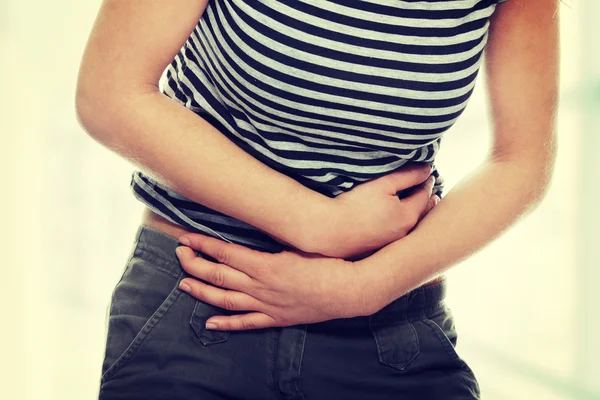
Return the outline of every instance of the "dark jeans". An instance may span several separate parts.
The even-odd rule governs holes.
[[[457,336],[450,311],[443,303],[447,282],[419,288],[403,296],[371,316],[332,320],[314,324],[304,324],[287,327],[242,331],[213,331],[205,329],[204,323],[211,315],[236,313],[203,302],[178,289],[178,283],[186,275],[175,254],[175,248],[180,244],[175,238],[141,224],[124,272],[113,293],[110,308],[105,358],[102,367],[100,400],[125,399],[131,400],[172,399],[199,400],[234,399],[302,399],[313,400],[417,399],[422,400],[479,399],[479,388],[473,372],[454,350]]]

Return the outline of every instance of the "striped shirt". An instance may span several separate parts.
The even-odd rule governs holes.
[[[434,165],[435,193],[442,195],[444,182],[434,163],[443,133],[451,127],[464,110],[473,91],[488,36],[489,18],[502,0],[432,0],[420,1],[372,0],[354,1],[332,0],[210,0],[193,32],[163,74],[159,87],[162,93],[201,116],[241,148],[268,166],[329,197],[335,197],[361,183],[395,171],[410,162],[426,162]],[[139,171],[133,171],[130,187],[137,199],[165,218],[190,230],[263,251],[280,252],[284,246],[253,226],[186,198]]]

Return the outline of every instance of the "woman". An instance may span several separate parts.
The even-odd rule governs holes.
[[[77,110],[81,123],[94,139],[138,165],[130,184],[136,197],[147,206],[124,272],[113,293],[100,392],[101,399],[269,399],[475,399],[480,397],[476,376],[454,349],[457,337],[451,313],[444,303],[444,271],[488,243],[544,197],[554,164],[558,68],[558,37],[557,4],[551,1],[491,0],[372,1],[354,2],[328,1],[157,0],[135,1],[105,0],[89,39],[78,77]],[[462,113],[472,92],[484,55],[494,140],[486,160],[438,203],[444,182],[433,163],[443,134]]]

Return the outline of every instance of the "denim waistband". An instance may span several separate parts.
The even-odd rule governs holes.
[[[433,314],[444,308],[444,301],[447,289],[446,277],[439,282],[431,285],[419,287],[393,301],[380,310],[376,314],[382,317],[414,319]],[[141,224],[137,230],[134,242],[135,251],[146,252],[152,256],[154,260],[153,264],[158,268],[176,277],[184,272],[175,253],[176,246],[184,245],[176,239],[158,230]]]
[[[380,316],[396,319],[405,319],[412,320],[435,314],[445,308],[445,300],[447,289],[447,282],[445,276],[442,280],[433,284],[419,287],[409,292],[390,303],[376,313]]]
[[[180,264],[175,252],[176,247],[184,245],[176,239],[163,232],[144,225],[139,225],[135,237],[133,247],[135,252],[142,252],[147,254],[152,257],[153,265],[157,268],[173,276],[177,277],[184,271]]]

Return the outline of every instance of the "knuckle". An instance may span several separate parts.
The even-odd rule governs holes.
[[[214,258],[220,263],[224,264],[228,264],[230,260],[230,255],[228,250],[224,247],[219,247],[215,252]]]
[[[225,286],[226,282],[226,276],[225,278],[224,268],[220,268],[216,267],[218,268],[214,268],[212,272],[211,271],[210,280],[211,282],[218,286]]]
[[[430,175],[429,180],[430,180],[429,184],[432,189],[433,189],[434,185],[435,186],[437,178],[436,180],[436,177],[434,175]]]
[[[256,323],[253,320],[249,319],[247,320],[243,320],[240,322],[241,326],[241,329],[245,330],[256,329],[257,327]]]
[[[227,309],[228,310],[237,310],[237,301],[230,295],[225,295],[223,301],[223,308]]]

